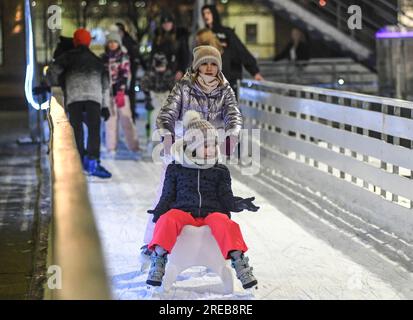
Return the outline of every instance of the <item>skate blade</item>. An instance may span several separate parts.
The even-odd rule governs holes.
[[[253,291],[258,289],[258,285],[256,285],[246,288],[243,289],[247,291],[249,290]]]
[[[162,282],[154,281],[150,280],[146,280],[150,282],[148,283],[147,281],[146,284],[155,288],[158,288],[162,286]]]

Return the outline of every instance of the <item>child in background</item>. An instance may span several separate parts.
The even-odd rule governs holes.
[[[174,85],[175,79],[175,74],[168,68],[168,63],[166,55],[161,52],[153,54],[151,70],[147,71],[141,81],[141,88],[145,93],[147,98],[146,105],[146,109],[150,114],[148,128],[148,138],[149,136],[148,151],[151,154],[153,147],[152,137],[153,133],[156,129],[156,119],[162,106],[164,103]]]
[[[118,140],[118,122],[120,121],[125,135],[126,143],[130,151],[136,153],[139,151],[139,147],[136,129],[132,117],[129,98],[126,93],[130,84],[131,75],[129,58],[126,49],[122,45],[122,40],[120,34],[113,30],[107,37],[107,42],[105,48],[105,52],[102,58],[108,68],[111,82],[113,111],[114,113],[109,119],[106,124],[106,144],[108,153],[111,158],[115,158]]]

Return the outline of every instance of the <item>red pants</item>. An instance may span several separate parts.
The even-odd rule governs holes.
[[[224,258],[229,259],[229,252],[236,250],[246,252],[248,249],[243,239],[239,225],[223,213],[215,212],[210,214],[205,218],[194,218],[190,213],[177,209],[171,209],[160,217],[155,226],[154,234],[152,240],[149,245],[150,250],[154,250],[156,245],[159,245],[169,253],[170,253],[176,242],[177,238],[181,232],[184,226],[189,225],[198,227],[206,225],[210,227],[212,234],[216,240]]]

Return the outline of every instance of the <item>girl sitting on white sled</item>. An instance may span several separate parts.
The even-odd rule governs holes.
[[[207,121],[202,119],[196,111],[186,111],[183,121],[185,132],[185,138],[177,140],[171,148],[172,156],[176,160],[167,167],[164,184],[161,197],[155,209],[147,212],[154,215],[153,221],[156,222],[153,238],[148,247],[153,251],[151,255],[151,265],[146,283],[155,286],[160,286],[164,275],[167,258],[184,226],[189,225],[198,227],[208,225],[225,259],[230,259],[243,288],[250,288],[256,285],[257,281],[253,274],[247,258],[243,255],[247,250],[239,225],[230,218],[230,212],[239,212],[245,209],[256,212],[259,208],[253,204],[254,197],[245,199],[234,197],[232,192],[230,172],[226,166],[218,163],[219,150],[217,130]],[[195,142],[187,139],[188,137],[195,138]]]
[[[224,130],[227,136],[220,147],[223,154],[229,156],[234,152],[238,143],[238,138],[243,122],[242,115],[239,109],[235,94],[222,72],[222,60],[220,51],[211,46],[199,46],[193,49],[193,61],[192,66],[181,80],[176,83],[163,105],[156,120],[159,132],[163,138],[164,151],[165,153],[163,170],[156,198],[153,203],[154,207],[159,201],[167,165],[170,161],[170,149],[173,141],[183,137],[182,119],[184,115],[191,110],[197,111],[203,119],[207,120],[217,129]],[[148,249],[148,245],[153,236],[154,228],[153,218],[149,215],[144,237],[144,244],[141,248],[141,260],[149,260],[152,251]]]

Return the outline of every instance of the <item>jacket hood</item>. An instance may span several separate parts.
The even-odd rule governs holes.
[[[212,30],[215,32],[222,28],[221,18],[219,13],[215,5],[204,5],[201,10],[201,12],[205,9],[209,9],[211,12],[213,16],[213,26]]]
[[[184,139],[182,138],[175,141],[175,142],[171,147],[171,153],[172,157],[175,161],[177,163],[181,164],[183,167],[195,169],[207,169],[212,167],[220,161],[220,155],[219,147],[217,144],[216,151],[217,156],[213,159],[210,159],[204,163],[200,164],[201,163],[196,163],[195,158],[188,156],[184,151]]]

